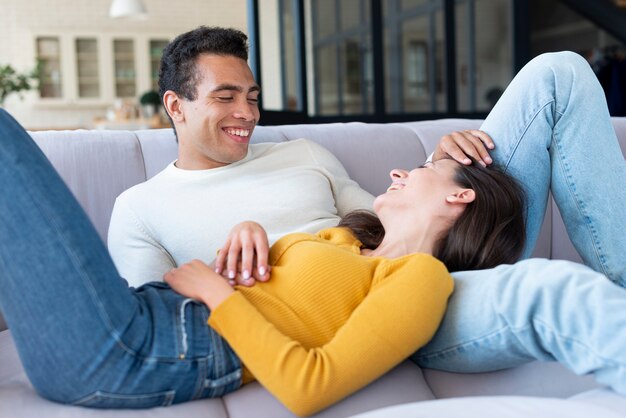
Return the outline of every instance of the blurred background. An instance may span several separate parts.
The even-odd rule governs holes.
[[[132,129],[168,127],[156,94],[159,62],[163,48],[176,35],[201,25],[235,27],[249,34],[251,47],[250,65],[263,88],[261,124],[309,123],[342,121],[386,122],[454,117],[483,118],[519,69],[538,53],[568,49],[583,55],[590,63],[605,90],[610,111],[615,116],[626,116],[626,0],[175,0],[30,0],[24,1],[0,0],[0,26],[3,30],[3,41],[0,45],[0,103],[28,129]]]

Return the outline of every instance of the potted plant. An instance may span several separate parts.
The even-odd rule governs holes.
[[[38,88],[39,84],[39,66],[34,70],[30,72],[20,73],[15,70],[9,63],[5,65],[0,65],[0,106],[3,106],[6,97],[12,93],[20,93],[20,98],[22,92]]]
[[[149,118],[158,113],[159,108],[161,104],[161,100],[159,94],[154,90],[150,90],[143,94],[140,98],[140,103],[143,109],[144,117]]]

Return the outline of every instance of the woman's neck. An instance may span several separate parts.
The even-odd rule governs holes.
[[[362,255],[375,257],[380,256],[388,258],[396,258],[415,253],[420,253],[433,254],[434,249],[436,244],[439,239],[441,230],[439,228],[435,228],[431,225],[422,230],[417,230],[409,232],[405,229],[396,232],[392,230],[386,230],[384,239],[374,250],[362,250]]]

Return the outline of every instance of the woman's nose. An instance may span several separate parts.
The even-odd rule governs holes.
[[[408,173],[406,170],[398,169],[394,169],[389,173],[390,177],[392,180],[396,179],[400,179],[408,177]]]

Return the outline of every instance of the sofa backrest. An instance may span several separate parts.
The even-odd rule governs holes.
[[[91,219],[102,239],[106,241],[110,216],[116,198],[122,191],[155,175],[177,157],[177,144],[172,129],[135,131],[91,131],[85,130],[32,132],[32,136],[59,172]],[[441,119],[443,120],[384,124],[346,123],[308,125],[258,126],[253,136],[253,142],[282,142],[304,137],[320,143],[334,153],[343,164],[350,176],[364,188],[376,196],[388,188],[388,172],[394,168],[410,168],[422,163],[434,149],[441,136],[456,130],[479,128],[481,121],[465,119]],[[558,211],[553,203],[548,207],[544,224],[533,256],[580,260],[569,239]],[[626,156],[626,117],[613,119],[622,151]],[[0,315],[0,330],[6,328]],[[589,151],[593,153],[593,143]]]

